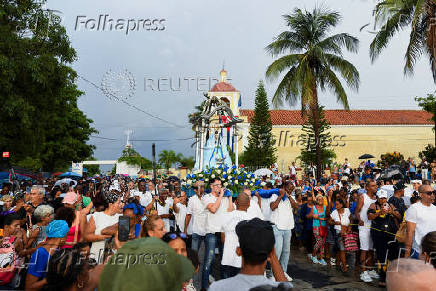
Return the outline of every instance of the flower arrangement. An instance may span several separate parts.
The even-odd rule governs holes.
[[[226,188],[234,193],[239,193],[245,187],[246,187],[253,191],[253,190],[261,188],[261,180],[256,178],[254,174],[245,170],[243,166],[239,168],[235,166],[229,167],[224,167],[220,166],[216,168],[209,168],[202,171],[198,170],[193,172],[192,174],[188,174],[186,178],[186,186],[189,190],[197,181],[204,181],[206,188],[208,188],[211,179],[215,178],[219,178],[222,182],[224,188]]]

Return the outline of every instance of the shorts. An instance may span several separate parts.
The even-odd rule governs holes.
[[[373,248],[373,243],[370,232],[370,231],[369,227],[368,229],[359,229],[359,236],[360,246],[360,250],[367,251],[372,250]]]

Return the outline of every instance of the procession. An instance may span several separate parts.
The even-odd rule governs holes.
[[[435,1],[362,1],[358,2],[309,0],[303,5],[297,1],[251,2],[225,0],[200,4],[193,0],[161,2],[78,1],[14,0],[0,3],[0,150],[0,290],[185,290],[436,290],[436,98],[435,27],[432,22],[436,13]]]

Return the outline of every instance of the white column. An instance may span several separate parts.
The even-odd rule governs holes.
[[[235,164],[238,168],[239,164],[238,157],[238,131],[236,123],[234,126],[234,130],[233,133],[235,137]]]
[[[200,151],[200,160],[199,167],[200,165],[200,170],[203,170],[203,166],[204,162],[203,163],[204,157],[204,148],[205,144],[204,140],[205,136],[204,123],[203,119],[201,123],[200,134],[200,143],[199,147]]]
[[[196,162],[199,161],[199,153],[200,143],[199,134],[200,136],[198,125],[195,128],[195,139],[196,143],[195,154],[195,160]]]

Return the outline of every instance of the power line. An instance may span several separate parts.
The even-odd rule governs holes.
[[[188,127],[179,125],[167,120],[160,117],[147,112],[140,108],[130,103],[123,99],[121,99],[110,92],[105,92],[105,96],[107,94],[114,98],[114,99],[123,103],[130,107],[135,109],[145,114],[150,117],[154,118],[166,123],[175,126],[173,127],[183,128]],[[86,82],[90,84],[102,92],[104,92],[104,90],[99,86],[93,82],[88,80],[82,76],[78,74],[79,77]]]
[[[190,137],[188,138],[169,139],[153,139],[155,140],[147,139],[139,139],[133,140],[133,139],[130,141],[140,141],[145,142],[162,141],[179,141],[195,139],[195,137]]]
[[[116,139],[103,137],[92,135],[91,136],[91,137],[105,140],[117,141],[120,139]]]
[[[168,141],[179,141],[195,139],[195,137],[187,137],[189,138],[184,138],[166,139],[131,139],[130,141],[149,142]],[[123,141],[122,139],[118,139],[91,135],[91,137],[105,140],[116,141]]]

